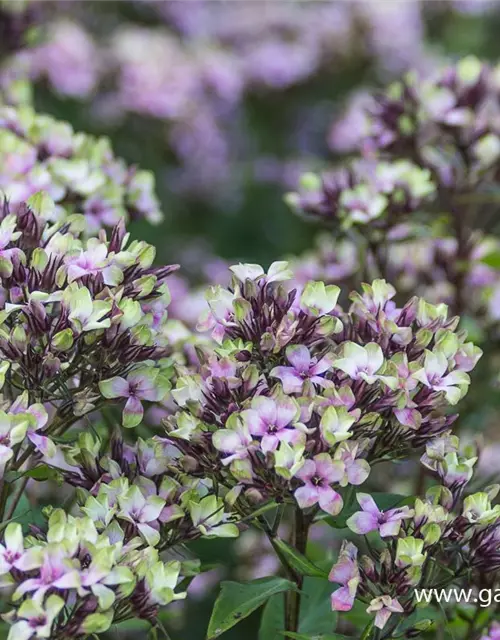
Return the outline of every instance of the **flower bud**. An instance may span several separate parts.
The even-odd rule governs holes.
[[[73,334],[72,329],[68,328],[61,331],[55,335],[52,339],[52,345],[56,350],[61,351],[65,351],[70,350],[73,345]]]

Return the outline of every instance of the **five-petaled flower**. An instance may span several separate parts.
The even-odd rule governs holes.
[[[317,504],[326,512],[332,515],[337,515],[341,511],[343,504],[342,499],[338,492],[333,489],[331,485],[340,481],[344,474],[344,464],[340,461],[333,461],[329,454],[325,453],[316,455],[313,459],[306,460],[296,475],[305,484],[296,490],[294,495],[300,508],[306,508],[311,507]]]
[[[263,396],[256,397],[251,404],[251,408],[241,413],[241,418],[248,428],[250,434],[261,438],[261,448],[264,453],[275,451],[282,440],[292,444],[296,444],[306,439],[304,432],[297,428],[300,415],[300,408],[292,398],[282,395],[276,399]]]
[[[357,559],[358,548],[350,542],[344,540],[341,547],[337,563],[332,568],[328,577],[329,581],[337,583],[341,585],[331,596],[331,603],[333,611],[349,611],[353,606],[358,586],[360,582],[360,574]]]
[[[136,426],[142,421],[144,410],[141,401],[157,402],[163,400],[170,388],[170,383],[157,368],[140,367],[128,375],[126,379],[119,376],[100,382],[99,388],[103,396],[108,399],[123,398],[127,399],[123,412],[123,426],[128,429]]]
[[[354,532],[358,534],[365,534],[374,531],[379,531],[381,537],[396,536],[400,529],[403,520],[411,518],[414,512],[407,506],[391,509],[384,512],[379,509],[374,500],[369,494],[359,493],[356,497],[362,509],[362,511],[356,513],[349,518],[347,522],[348,527]]]
[[[270,375],[281,380],[285,394],[299,393],[303,392],[304,382],[308,380],[323,387],[329,386],[330,382],[322,376],[332,366],[332,356],[328,354],[319,359],[311,356],[308,348],[303,345],[289,345],[286,350],[286,357],[291,366],[277,366],[271,371]]]

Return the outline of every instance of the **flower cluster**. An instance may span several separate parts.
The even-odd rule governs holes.
[[[287,194],[287,200],[294,210],[307,216],[320,219],[327,222],[340,224],[344,229],[354,225],[365,225],[371,223],[384,228],[389,228],[402,221],[404,215],[420,211],[425,203],[435,196],[435,188],[430,171],[404,159],[391,162],[380,162],[374,163],[361,161],[346,169],[341,169],[321,177],[314,174],[307,174],[302,177],[300,192]]]
[[[377,222],[382,217],[385,227],[390,228],[401,221],[400,214],[418,212],[424,204],[433,209],[429,199],[439,202],[439,210],[458,207],[452,196],[480,189],[496,179],[497,163],[500,156],[500,141],[497,134],[499,84],[497,70],[471,56],[430,76],[421,77],[412,72],[389,87],[385,93],[374,98],[367,108],[366,135],[359,143],[359,151],[364,159],[354,163],[352,167],[323,175],[307,174],[302,178],[302,192],[288,195],[288,199],[297,211],[329,221],[338,219],[345,224]]]
[[[464,332],[456,333],[457,319],[448,319],[445,305],[436,307],[415,298],[399,309],[393,301],[395,290],[381,279],[351,295],[352,304],[346,313],[338,304],[340,288],[311,280],[300,294],[286,286],[292,275],[286,262],[272,263],[267,275],[259,265],[232,266],[233,280],[230,288],[214,287],[207,294],[209,309],[199,328],[209,330],[219,346],[200,348],[201,369],[198,374],[180,369],[173,395],[180,411],[166,421],[169,442],[179,449],[192,473],[211,478],[234,491],[243,501],[294,500],[302,508],[318,507],[333,515],[343,509],[339,488],[365,482],[374,461],[401,457],[448,429],[455,417],[444,412],[467,392],[470,372],[482,352],[466,341]]]
[[[495,303],[498,280],[497,274],[486,266],[496,265],[497,241],[489,235],[495,228],[495,185],[497,181],[500,146],[498,132],[500,86],[498,69],[471,56],[429,74],[409,73],[378,96],[365,100],[365,135],[360,136],[357,159],[348,166],[320,176],[311,173],[303,176],[300,191],[286,196],[294,210],[348,232],[367,271],[390,280],[400,289],[414,291],[416,282],[436,300],[450,303],[455,313],[473,312],[496,320]],[[469,284],[481,287],[472,297],[468,293]]]
[[[2,588],[12,591],[13,608],[2,617],[10,625],[9,640],[29,640],[33,638],[50,638],[67,639],[105,632],[111,625],[133,617],[154,621],[159,607],[186,596],[186,592],[175,592],[182,566],[178,561],[163,562],[159,557],[158,550],[146,544],[139,538],[126,536],[124,530],[116,520],[99,531],[91,517],[73,517],[58,509],[50,514],[46,533],[35,528],[32,535],[24,537],[20,525],[16,523],[7,524],[0,549],[0,579]]]
[[[49,194],[57,205],[49,212],[55,220],[61,221],[71,214],[84,214],[88,234],[96,235],[101,228],[114,226],[121,220],[144,218],[153,223],[161,221],[162,217],[154,191],[154,179],[151,173],[127,166],[123,161],[114,156],[108,140],[74,132],[70,124],[56,120],[50,116],[38,114],[29,107],[14,108],[0,105],[0,188],[14,208],[42,189]]]
[[[365,148],[388,154],[392,157],[414,158],[421,166],[428,166],[443,186],[453,187],[458,183],[470,186],[470,182],[481,182],[495,166],[500,154],[500,142],[497,135],[498,99],[500,88],[498,81],[498,69],[482,63],[472,55],[428,77],[422,78],[410,73],[402,80],[390,86],[385,93],[375,99],[368,121],[368,134]]]
[[[442,587],[468,575],[468,587],[491,586],[496,581],[500,565],[497,552],[500,517],[500,505],[491,506],[500,488],[497,484],[476,493],[468,494],[467,489],[477,457],[476,452],[470,448],[460,452],[458,437],[446,433],[428,443],[421,462],[439,479],[439,484],[428,489],[424,499],[411,499],[405,504],[383,511],[369,494],[358,493],[356,497],[361,510],[353,514],[347,521],[347,526],[357,535],[368,535],[372,543],[360,558],[356,544],[347,541],[343,543],[338,560],[331,570],[329,580],[339,585],[332,595],[333,610],[346,611],[351,609],[356,598],[368,603],[367,613],[374,614],[374,625],[381,629],[389,624],[390,630],[389,637],[398,637],[398,631],[405,629],[408,637],[415,637],[431,624],[430,620],[420,621],[410,617],[415,611],[417,602],[414,598],[415,589],[431,589],[438,585]]]
[[[114,521],[118,521],[124,529],[126,539],[139,536],[145,543],[163,550],[199,537],[238,537],[238,527],[230,521],[230,514],[225,512],[223,499],[215,493],[210,482],[191,477],[176,458],[174,448],[157,438],[146,440],[139,438],[134,445],[126,445],[121,437],[114,437],[108,447],[87,433],[82,433],[74,444],[58,446],[55,455],[47,462],[60,472],[67,483],[78,488],[78,501],[83,512],[90,517],[99,531],[103,531]]]
[[[5,201],[0,216],[0,279],[2,303],[0,317],[0,348],[5,399],[18,397],[12,404],[7,400],[2,407],[5,418],[2,423],[2,461],[11,460],[16,469],[26,458],[24,434],[38,450],[50,456],[53,446],[47,435],[60,435],[80,417],[106,403],[126,401],[123,418],[124,426],[135,426],[141,420],[144,402],[161,401],[169,389],[168,341],[163,331],[167,318],[166,310],[169,300],[166,278],[176,266],[152,267],[155,251],[152,246],[140,241],[130,242],[122,220],[108,238],[102,230],[98,238],[85,239],[81,234],[85,225],[81,216],[70,216],[64,223],[50,222],[55,206],[48,196],[41,193],[12,210]],[[50,410],[50,421],[43,406]]]

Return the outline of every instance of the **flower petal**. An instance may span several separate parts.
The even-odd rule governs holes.
[[[311,357],[308,348],[303,345],[292,345],[286,348],[286,355],[288,360],[297,371],[301,373],[307,373],[309,370],[311,362]]]
[[[124,378],[120,377],[114,377],[104,381],[99,382],[99,388],[101,393],[105,398],[110,399],[120,397],[129,397],[129,384]]]
[[[377,530],[378,526],[378,519],[373,515],[369,513],[365,512],[357,512],[347,520],[347,525],[354,533],[361,534],[365,534]]]

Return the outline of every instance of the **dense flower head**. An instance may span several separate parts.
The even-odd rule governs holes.
[[[449,428],[456,416],[445,414],[446,408],[457,403],[467,390],[470,372],[482,352],[467,341],[464,332],[456,332],[458,318],[448,318],[446,305],[435,306],[414,298],[400,309],[393,300],[395,289],[380,279],[351,294],[351,305],[346,313],[338,303],[340,288],[310,280],[300,293],[288,286],[292,275],[286,263],[273,263],[266,274],[260,265],[238,265],[231,268],[233,279],[230,288],[214,287],[207,294],[209,309],[199,327],[211,331],[217,346],[198,348],[201,365],[199,374],[178,368],[176,388],[171,392],[180,410],[166,421],[168,441],[180,450],[193,473],[215,478],[224,486],[235,489],[243,500],[295,500],[302,509],[319,508],[334,515],[343,508],[339,488],[364,483],[374,461],[402,457],[412,448],[419,447]]]
[[[51,442],[40,434],[58,433],[81,416],[109,402],[125,402],[123,420],[124,426],[135,426],[142,419],[143,403],[162,400],[169,388],[170,367],[168,337],[163,333],[169,299],[166,279],[176,266],[152,267],[155,251],[153,247],[141,241],[130,242],[122,220],[108,237],[103,230],[97,238],[86,239],[82,232],[84,225],[82,216],[72,215],[64,223],[50,221],[55,206],[47,195],[41,193],[14,209],[5,201],[0,216],[0,286],[2,301],[0,315],[0,351],[3,359],[1,367],[5,398],[17,398],[13,404],[6,403],[2,408],[6,415],[2,440],[4,462],[11,454],[4,449],[22,446],[19,433],[23,432],[42,453],[50,454]],[[50,408],[51,421],[47,419],[46,411]],[[23,414],[32,414],[26,423]]]
[[[154,621],[159,607],[186,596],[186,592],[175,592],[183,566],[179,561],[162,562],[157,549],[137,537],[127,537],[119,522],[114,520],[105,527],[97,527],[93,519],[87,516],[69,516],[60,508],[50,513],[46,532],[34,527],[32,535],[23,536],[21,524],[11,522],[5,529],[0,547],[0,578],[2,590],[9,590],[12,595],[12,609],[1,617],[10,625],[9,640],[29,640],[33,638],[56,638],[67,639],[105,632],[111,625],[133,617]]]
[[[493,485],[475,493],[467,492],[477,457],[475,449],[468,447],[461,450],[458,438],[447,433],[428,442],[422,462],[437,477],[441,484],[429,487],[424,498],[411,498],[385,510],[378,507],[375,500],[368,494],[358,493],[356,499],[361,509],[347,520],[347,525],[356,535],[370,536],[371,545],[345,541],[328,579],[338,585],[332,595],[332,608],[338,611],[347,611],[351,609],[356,598],[368,604],[367,612],[373,614],[375,627],[382,629],[387,626],[396,635],[400,624],[404,624],[408,634],[409,628],[405,620],[413,614],[418,603],[414,596],[415,589],[431,589],[437,585],[444,586],[452,580],[455,587],[461,577],[467,576],[467,587],[476,588],[495,582],[500,567],[497,548],[500,519],[500,505],[491,505],[499,490],[499,485]],[[429,626],[430,621],[424,625],[413,622],[411,637],[415,637]],[[360,557],[358,547],[365,549]],[[458,545],[460,554],[454,552]]]
[[[467,171],[476,179],[483,178],[485,172],[494,167],[500,153],[500,146],[497,134],[498,106],[498,69],[469,56],[424,78],[412,73],[389,87],[386,92],[376,98],[368,122],[368,138],[365,144],[368,148],[387,152],[394,157],[417,157],[419,164],[428,165],[446,186],[462,179]]]
[[[484,283],[484,266],[481,275],[481,294],[469,297],[464,291],[470,283],[477,284],[478,269],[476,264],[489,256],[483,251],[489,243],[492,254],[496,252],[495,243],[474,230],[492,228],[490,206],[494,207],[494,186],[498,178],[498,162],[500,158],[500,141],[498,137],[499,105],[499,73],[497,68],[469,56],[451,65],[426,73],[410,72],[373,99],[365,98],[365,135],[360,135],[357,158],[339,169],[319,175],[307,173],[302,178],[298,192],[289,194],[286,199],[296,212],[324,222],[345,233],[358,245],[360,260],[368,271],[374,261],[376,274],[391,280],[400,289],[424,285],[435,289],[432,298],[452,303],[455,312],[462,314],[466,309],[495,317],[495,282]],[[366,239],[368,251],[360,252]]]
[[[434,182],[440,189],[439,198],[443,199],[445,207],[449,205],[449,195],[454,192],[463,193],[472,190],[488,192],[488,183],[497,179],[500,154],[500,141],[498,137],[499,99],[499,67],[482,62],[473,56],[468,56],[451,65],[447,64],[422,72],[411,71],[379,93],[371,97],[364,95],[362,99],[362,113],[353,116],[358,122],[356,151],[366,158],[394,162],[402,160],[416,164],[420,169],[429,171]],[[316,194],[316,198],[325,201],[328,192],[323,187],[323,195]],[[315,195],[307,194],[302,199],[306,205]],[[360,110],[355,103],[352,108]]]
[[[388,162],[368,163],[361,161],[350,166],[324,175],[307,174],[302,177],[300,193],[288,193],[287,200],[294,210],[307,216],[340,225],[345,229],[355,225],[365,225],[370,223],[383,228],[388,228],[404,220],[404,215],[420,211],[424,205],[435,195],[435,185],[429,170],[404,159]]]
[[[134,445],[126,445],[121,438],[115,437],[107,447],[89,434],[83,433],[73,445],[60,446],[48,463],[60,472],[68,483],[78,488],[78,501],[83,512],[91,517],[99,530],[106,528],[113,519],[121,522],[127,539],[132,536],[139,536],[148,544],[164,549],[201,536],[216,537],[238,537],[238,529],[225,510],[222,497],[217,495],[210,481],[191,477],[178,461],[175,448],[156,437],[145,441],[140,437]]]
[[[28,106],[18,107],[0,106],[0,135],[1,155],[0,188],[14,209],[40,190],[47,192],[56,204],[50,213],[53,220],[62,221],[71,214],[83,214],[87,233],[95,236],[102,227],[114,227],[120,220],[144,218],[157,224],[162,217],[154,190],[154,179],[151,173],[127,166],[121,159],[114,156],[108,139],[94,137],[81,133],[74,132],[70,124],[36,112]]]

